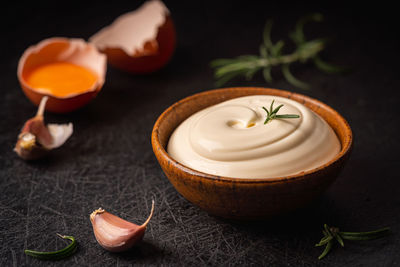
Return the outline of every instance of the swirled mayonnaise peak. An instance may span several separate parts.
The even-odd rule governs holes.
[[[335,157],[339,152],[341,148],[340,142],[331,127],[318,115],[300,103],[283,97],[264,95],[255,95],[232,99],[202,110],[192,115],[177,127],[171,136],[166,150],[174,159],[182,164],[195,170],[214,175],[238,178],[269,178],[290,175],[309,170],[322,165]],[[267,114],[261,107],[269,108],[274,99],[274,107],[284,104],[277,114],[298,114],[301,118],[283,119],[274,119],[266,124],[264,122]]]

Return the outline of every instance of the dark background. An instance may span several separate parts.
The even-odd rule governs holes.
[[[28,46],[53,36],[88,38],[118,16],[139,6],[137,1],[111,1],[101,5],[97,1],[75,2],[48,1],[39,3],[33,2],[9,4],[1,9],[0,68],[0,219],[0,266],[78,265],[82,266],[174,265],[337,266],[395,266],[400,264],[400,226],[399,131],[400,78],[398,69],[399,47],[396,9],[386,6],[332,2],[317,7],[308,2],[294,5],[288,2],[254,1],[183,1],[164,1],[170,10],[176,26],[178,41],[174,57],[166,67],[153,74],[140,76],[124,73],[111,67],[107,71],[106,83],[99,95],[87,106],[76,112],[64,115],[46,114],[46,122],[74,122],[74,133],[64,146],[52,152],[47,159],[31,163],[23,162],[12,150],[23,123],[35,114],[36,109],[22,93],[15,73],[19,58]],[[293,70],[297,77],[312,84],[312,90],[306,91],[295,88],[286,82],[278,71],[272,84],[266,84],[259,73],[251,82],[238,78],[225,86],[265,86],[295,91],[317,98],[339,111],[349,122],[354,132],[354,149],[348,164],[332,187],[313,205],[288,216],[264,222],[239,223],[226,221],[212,216],[192,205],[178,194],[163,174],[152,151],[150,137],[153,124],[162,111],[177,100],[195,93],[215,88],[213,76],[209,63],[211,59],[257,53],[264,24],[268,18],[274,18],[273,39],[285,38],[298,18],[311,12],[322,12],[325,16],[324,23],[306,25],[307,36],[333,38],[323,58],[337,64],[349,66],[354,70],[347,75],[326,75],[310,65],[296,65]],[[156,202],[156,211],[142,243],[130,251],[120,254],[109,253],[98,245],[93,235],[89,214],[100,206],[128,220],[140,223],[148,216],[152,197]],[[384,239],[365,242],[346,242],[345,248],[336,248],[320,262],[317,258],[323,249],[314,247],[321,237],[321,230],[324,222],[348,231],[366,231],[385,226],[391,227],[393,233]],[[79,251],[71,257],[56,263],[39,261],[24,255],[23,249],[54,250],[66,245],[54,233],[74,235],[79,243]]]

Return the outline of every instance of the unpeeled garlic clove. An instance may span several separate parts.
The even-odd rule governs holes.
[[[73,131],[72,123],[59,125],[57,124],[51,124],[46,127],[44,123],[44,111],[48,97],[44,96],[41,100],[36,116],[30,119],[25,123],[19,136],[14,150],[20,157],[26,160],[33,160],[44,156],[50,150],[61,146],[71,135]]]
[[[145,233],[146,228],[154,212],[154,200],[153,200],[150,214],[146,221],[141,225],[137,225],[131,222],[129,222],[108,212],[101,208],[98,209],[91,213],[90,218],[93,228],[96,239],[101,246],[105,249],[114,252],[119,252],[126,251],[142,239]]]

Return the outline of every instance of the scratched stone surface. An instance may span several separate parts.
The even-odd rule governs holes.
[[[2,7],[1,23],[0,100],[0,266],[246,266],[399,266],[400,230],[399,128],[400,80],[398,72],[399,52],[398,30],[393,26],[397,19],[394,9],[379,4],[359,6],[337,2],[320,6],[270,2],[230,1],[215,3],[211,1],[186,2],[166,1],[176,25],[178,37],[177,50],[170,64],[157,73],[142,76],[126,74],[109,66],[104,88],[88,106],[76,112],[64,115],[46,114],[46,122],[73,122],[75,131],[65,145],[51,153],[46,159],[29,163],[19,159],[12,150],[20,129],[25,121],[34,115],[36,109],[21,92],[16,76],[17,60],[28,46],[48,37],[59,36],[87,38],[119,15],[140,6],[138,1],[113,1],[103,5],[96,1],[66,2],[31,2],[26,4],[9,2]],[[211,216],[190,203],[178,194],[160,169],[151,148],[150,135],[155,119],[172,103],[191,94],[215,88],[209,61],[219,57],[230,57],[258,52],[263,26],[267,18],[274,18],[273,38],[284,38],[299,16],[317,11],[325,13],[325,22],[307,26],[307,33],[312,37],[329,37],[333,39],[323,55],[332,62],[352,67],[353,71],[346,75],[326,75],[310,65],[296,65],[293,71],[301,79],[312,83],[311,91],[302,91],[285,82],[279,71],[273,73],[275,81],[268,85],[258,73],[251,82],[240,78],[230,82],[225,86],[269,86],[303,93],[319,99],[334,107],[348,120],[354,131],[355,143],[351,158],[338,179],[320,199],[308,207],[283,217],[261,222],[232,222]],[[103,250],[95,240],[89,218],[91,212],[100,206],[132,222],[142,223],[148,215],[152,198],[156,204],[156,210],[142,243],[125,253],[115,254]],[[323,249],[313,247],[319,241],[324,222],[348,231],[366,231],[385,226],[391,227],[392,233],[385,238],[367,242],[347,242],[343,249],[337,247],[323,260],[316,259]],[[79,249],[72,257],[56,262],[44,262],[25,256],[23,249],[56,250],[66,245],[55,233],[72,235],[78,240]]]

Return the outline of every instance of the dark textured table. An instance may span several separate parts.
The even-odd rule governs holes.
[[[399,131],[400,77],[398,72],[399,52],[398,30],[394,24],[398,16],[391,7],[361,6],[339,3],[323,6],[292,5],[282,2],[276,3],[243,1],[239,2],[189,1],[179,4],[175,1],[167,1],[177,28],[178,42],[176,52],[170,64],[157,73],[140,76],[127,74],[110,67],[107,71],[106,83],[99,95],[87,106],[76,112],[64,115],[47,114],[46,122],[73,122],[75,131],[66,144],[41,161],[28,163],[18,158],[12,150],[20,129],[25,121],[34,115],[36,109],[22,93],[16,77],[18,59],[27,47],[49,37],[58,36],[87,38],[120,15],[137,7],[141,3],[113,1],[106,5],[94,1],[65,3],[56,1],[41,3],[31,2],[25,5],[8,3],[1,11],[0,108],[0,266],[36,266],[59,265],[72,266],[180,265],[326,266],[398,266],[400,262],[400,178],[398,174],[400,144]],[[218,57],[230,57],[257,52],[266,18],[275,18],[274,39],[283,38],[300,16],[318,10],[326,15],[324,23],[307,25],[307,34],[312,37],[332,37],[332,41],[323,56],[332,62],[352,67],[353,71],[345,75],[329,75],[322,73],[309,64],[296,66],[292,71],[301,79],[311,83],[312,89],[305,92],[288,84],[279,72],[274,73],[275,81],[267,85],[259,73],[252,81],[237,78],[225,86],[267,86],[303,93],[325,102],[339,111],[349,122],[354,132],[355,142],[350,160],[333,186],[317,201],[305,209],[281,218],[263,222],[231,222],[214,217],[194,206],[179,195],[165,177],[152,152],[150,137],[153,124],[162,111],[177,100],[195,93],[215,88],[209,62]],[[156,210],[142,243],[128,252],[114,255],[102,249],[95,240],[89,218],[91,211],[100,206],[131,221],[141,223],[148,216],[152,198],[156,203]],[[385,226],[391,227],[393,233],[385,238],[366,242],[347,242],[344,249],[335,249],[320,262],[317,258],[322,249],[313,246],[319,240],[324,222],[344,230],[365,231]],[[23,250],[27,248],[46,250],[61,249],[65,244],[55,233],[74,235],[79,243],[79,251],[70,258],[56,262],[44,262],[25,256]]]

